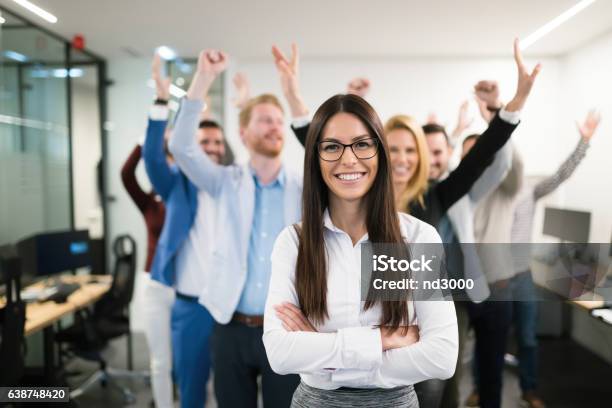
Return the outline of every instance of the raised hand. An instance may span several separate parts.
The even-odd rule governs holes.
[[[170,90],[169,92],[171,82],[170,78],[166,78],[162,76],[162,62],[161,58],[159,54],[155,53],[152,63],[152,77],[155,83],[156,91],[156,98],[167,101],[170,99]]]
[[[288,331],[297,331],[318,332],[303,314],[301,310],[296,306],[290,303],[285,302],[274,307],[277,316],[281,321],[284,328]]]
[[[494,113],[488,109],[487,104],[486,102],[477,97],[475,99],[477,103],[481,117],[488,123],[493,119]]]
[[[205,73],[211,75],[217,75],[222,72],[226,69],[229,61],[228,55],[221,51],[211,49],[207,49],[200,52],[198,59],[197,66],[198,72]]]
[[[451,138],[455,140],[459,138],[463,132],[469,128],[473,122],[474,119],[469,117],[468,112],[469,104],[467,100],[461,104],[459,111],[458,118],[456,126],[451,135]]]
[[[425,123],[428,124],[441,124],[435,112],[430,112],[427,117]]]
[[[510,112],[520,111],[523,107],[530,93],[536,78],[542,69],[542,65],[539,62],[530,73],[524,63],[519,44],[519,40],[515,38],[514,45],[514,58],[517,66],[518,76],[517,89],[514,98],[506,105],[505,109]]]
[[[283,93],[290,107],[293,117],[307,116],[308,111],[303,102],[299,86],[299,52],[296,44],[292,42],[291,49],[291,57],[289,60],[276,45],[272,45],[272,53],[274,58],[274,62],[278,72]]]
[[[577,126],[581,136],[584,141],[589,142],[598,127],[601,120],[601,114],[594,109],[589,111],[585,120],[582,125],[577,122]]]
[[[370,89],[370,81],[366,78],[362,77],[358,77],[353,79],[348,83],[347,88],[347,93],[356,95],[362,97],[360,98],[365,98],[368,93]]]
[[[227,68],[229,61],[229,57],[226,53],[216,50],[208,49],[200,52],[198,59],[196,71],[194,77],[187,93],[187,99],[198,99],[203,100],[208,92],[215,78]]]
[[[498,83],[495,81],[482,80],[477,83],[474,87],[474,91],[477,99],[483,101],[487,107],[494,109],[500,109],[502,105],[499,96],[499,90]]]
[[[401,327],[397,330],[393,331],[385,327],[381,327],[381,336],[383,351],[409,346],[419,341],[420,338],[418,325],[407,326],[405,334]]]
[[[235,106],[240,109],[243,108],[250,98],[250,85],[248,79],[245,74],[241,73],[237,73],[233,79],[233,83],[235,87],[237,94],[233,101]]]

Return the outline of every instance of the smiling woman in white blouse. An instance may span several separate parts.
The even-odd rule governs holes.
[[[293,397],[292,407],[331,407],[344,406],[377,407],[419,407],[412,385],[430,378],[449,378],[454,372],[458,346],[456,317],[452,301],[361,301],[361,243],[441,243],[440,238],[433,227],[408,215],[397,213],[395,208],[388,149],[382,135],[382,124],[372,107],[360,97],[352,95],[336,95],[325,102],[316,112],[306,139],[302,223],[284,230],[276,241],[272,256],[272,273],[265,311],[263,340],[271,367],[278,374],[299,373],[302,381]]]

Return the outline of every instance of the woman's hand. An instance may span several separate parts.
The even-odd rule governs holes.
[[[280,319],[285,330],[293,332],[293,331],[318,332],[303,314],[301,310],[296,306],[287,302],[285,302],[280,305],[273,306],[279,319]]]
[[[156,97],[161,100],[168,101],[170,98],[170,86],[171,82],[170,78],[162,77],[162,63],[161,58],[157,52],[154,56],[152,63],[152,77],[155,83],[156,91]]]
[[[519,44],[519,40],[515,38],[514,45],[514,58],[517,66],[518,76],[517,89],[514,98],[506,105],[505,109],[509,112],[521,111],[532,89],[534,82],[542,68],[542,65],[538,63],[530,74],[524,63]]]
[[[594,110],[590,110],[588,113],[586,118],[583,124],[577,122],[577,126],[579,131],[582,138],[585,142],[589,142],[598,127],[601,120],[601,116],[598,112]]]
[[[391,330],[385,327],[381,327],[381,335],[383,351],[387,351],[387,350],[409,346],[418,342],[420,338],[419,333],[419,328],[415,324],[407,327],[406,333],[402,332],[404,328],[401,327],[394,331]]]

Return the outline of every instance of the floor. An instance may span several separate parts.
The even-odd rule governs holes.
[[[609,406],[612,396],[612,366],[570,340],[560,339],[540,339],[541,382],[540,391],[549,408],[595,408]],[[102,408],[117,407],[125,405],[121,396],[118,392],[95,385],[88,392],[77,399],[78,406],[90,408]],[[507,367],[504,375],[503,408],[512,408],[520,406],[520,392],[515,368]],[[145,381],[133,379],[120,379],[119,383],[130,388],[135,393],[136,401],[131,407],[151,407],[151,393],[149,384]],[[111,367],[126,368],[126,352],[125,341],[119,340],[111,344],[106,355]],[[135,351],[134,360],[135,370],[146,370],[148,362],[147,348],[143,335],[137,333],[134,337]],[[76,361],[68,367],[72,370],[80,369],[86,372],[95,369],[95,365]],[[471,380],[466,375],[461,382],[462,401],[471,391]],[[209,407],[217,408],[209,382]],[[71,378],[71,383],[78,383],[84,376]]]

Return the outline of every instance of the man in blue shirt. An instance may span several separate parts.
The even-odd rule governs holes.
[[[216,234],[211,246],[202,255],[207,267],[205,283],[199,300],[217,321],[211,344],[215,379],[215,393],[219,407],[238,407],[257,406],[257,376],[262,375],[263,402],[265,407],[288,407],[300,378],[294,375],[281,376],[274,373],[268,363],[262,340],[263,328],[263,314],[270,276],[270,256],[275,239],[282,229],[298,221],[301,214],[302,177],[284,167],[280,157],[284,143],[284,112],[276,96],[265,94],[251,99],[240,112],[240,136],[249,153],[248,165],[223,167],[215,163],[199,149],[193,136],[206,95],[215,78],[227,67],[227,55],[217,51],[208,50],[200,53],[196,72],[178,115],[169,148],[181,170],[197,188],[211,196],[216,206]]]

